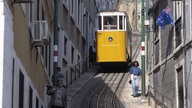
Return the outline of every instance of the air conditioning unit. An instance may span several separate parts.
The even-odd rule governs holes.
[[[44,21],[33,21],[33,29],[32,30],[33,40],[32,44],[33,42],[33,46],[38,46],[36,47],[40,46],[47,45],[49,44],[48,35],[48,25],[47,21],[43,20]]]

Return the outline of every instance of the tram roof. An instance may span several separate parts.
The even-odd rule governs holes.
[[[116,15],[126,15],[126,13],[122,11],[114,11],[112,12],[100,12],[96,15],[101,16]]]

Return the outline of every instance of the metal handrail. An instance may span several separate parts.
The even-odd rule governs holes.
[[[148,97],[149,95],[148,100],[148,106],[150,106],[150,97],[152,97],[154,99],[155,103],[155,108],[157,108],[157,105],[161,106],[163,108],[173,108],[173,103],[171,99],[165,96],[156,90],[151,86],[149,84],[148,89]],[[154,94],[149,90],[152,89],[154,93]],[[171,103],[169,104],[165,103],[167,102]],[[158,93],[158,98],[157,96]]]

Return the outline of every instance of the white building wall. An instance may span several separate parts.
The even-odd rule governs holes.
[[[20,70],[24,76],[24,102],[23,104],[24,108],[28,108],[29,106],[29,87],[31,87],[33,91],[33,96],[32,103],[33,107],[31,108],[36,108],[36,97],[38,98],[39,102],[39,107],[42,106],[46,108],[49,106],[47,106],[49,102],[48,99],[49,99],[47,95],[45,95],[44,99],[45,99],[43,102],[42,98],[41,100],[39,95],[33,84],[28,76],[26,71],[20,60],[13,51],[11,59],[12,58],[14,58],[15,62],[14,65],[15,63],[14,70],[14,86],[13,91],[14,89],[13,98],[14,102],[13,103],[13,108],[20,108],[18,107],[19,99],[19,76]],[[6,96],[13,93],[10,92],[6,90],[8,90],[7,87],[5,91],[4,89],[4,94],[6,95],[2,98],[6,101],[4,101],[4,107],[2,108],[11,108],[11,104],[10,104],[12,97],[13,96]],[[12,89],[11,87],[12,83],[11,85],[12,80],[10,79],[11,80],[6,80],[5,84],[6,83],[9,83],[9,87],[11,91]],[[44,86],[45,90],[44,90],[46,94],[46,89]],[[13,68],[8,67],[11,69]],[[46,87],[46,84],[45,85]]]
[[[3,0],[0,0],[0,26],[1,24],[0,29],[0,107],[4,107],[2,106],[3,96],[3,64],[4,52],[3,54],[4,50],[4,35],[5,37],[4,32],[4,22],[5,18],[3,17],[5,17],[4,12],[4,4]]]
[[[17,56],[14,49],[14,39],[13,24],[13,20],[12,22],[13,17],[5,1],[3,3],[3,0],[0,0],[0,46],[0,108],[18,108],[19,98],[19,74],[20,70],[23,74],[24,76],[24,102],[23,104],[24,108],[28,108],[29,104],[29,86],[30,88],[30,85],[33,90],[33,108],[35,108],[36,96],[39,100],[39,107],[42,106],[47,108],[48,102],[45,98],[44,102],[43,100],[38,97],[40,97],[37,91],[33,85],[24,68],[21,62]],[[13,66],[13,58],[15,62],[14,63],[14,69]],[[14,81],[11,80],[14,79]],[[13,82],[14,84],[11,83]],[[12,86],[13,84],[13,88]],[[13,93],[12,91],[13,89]],[[13,103],[12,101],[13,99]]]
[[[12,28],[13,24],[12,20],[12,16],[6,4],[6,3],[1,0],[0,3],[0,8],[1,6],[0,13],[0,26],[1,24],[0,31],[0,37],[1,49],[0,47],[1,54],[1,58],[0,63],[1,61],[0,68],[1,66],[0,79],[2,84],[0,84],[1,91],[0,94],[0,99],[2,99],[1,104],[0,102],[1,107],[6,108],[11,108],[11,102],[10,104],[12,97],[12,79],[12,64],[13,50],[14,52],[13,45],[13,33]],[[2,92],[3,94],[3,95],[1,94]]]
[[[186,65],[185,63],[186,79],[185,85],[186,83],[186,90],[187,100],[186,104],[187,103],[186,107],[189,108],[192,106],[192,93],[191,95],[192,89],[192,78],[191,80],[192,75],[191,77],[192,73],[191,75],[192,69],[191,71],[192,63],[192,50],[190,46],[190,49],[186,50],[185,61]],[[190,43],[192,41],[192,17],[191,19],[192,13],[192,1],[190,0],[186,0],[185,3],[185,20],[186,24],[185,22],[186,26],[185,24],[186,28],[185,26],[186,30],[186,35],[184,37],[185,44]],[[188,44],[190,45],[192,44]]]

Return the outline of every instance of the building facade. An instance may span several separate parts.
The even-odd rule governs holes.
[[[58,66],[61,67],[61,70],[65,77],[66,83],[67,86],[71,84],[72,84],[72,82],[80,77],[80,75],[87,71],[88,66],[89,62],[89,46],[93,45],[96,38],[95,37],[95,22],[96,14],[98,11],[95,0],[60,0],[58,4],[58,14],[58,23],[59,27],[58,34],[59,41],[58,52]]]
[[[127,13],[129,21],[129,23],[132,29],[132,47],[131,45],[132,49],[132,61],[136,61],[135,60],[139,62],[140,64],[141,62],[140,48],[141,44],[141,32],[140,34],[141,30],[141,0],[134,1],[130,0],[120,0],[118,1],[117,10],[120,11],[125,11]]]
[[[0,81],[0,106],[4,108],[47,108],[49,103],[50,97],[46,93],[46,85],[52,85],[52,77],[54,74],[54,12],[55,8],[54,4],[54,0],[0,0],[0,25],[1,23],[0,32],[1,40],[0,53],[1,57],[0,62],[0,68],[1,72]],[[59,0],[58,11],[58,40],[59,38],[58,47],[58,65],[61,69],[61,71],[64,75],[65,83],[67,86],[73,83],[73,81],[79,78],[88,68],[88,50],[89,46],[94,44],[95,38],[95,22],[96,14],[98,10],[96,6],[96,2],[93,0]]]
[[[189,8],[188,6],[191,6],[191,2],[189,2],[187,7],[185,2],[180,0],[165,1],[157,0],[150,0],[149,4],[150,6],[149,12],[150,22],[149,28],[150,34],[148,44],[149,42],[149,53],[148,57],[149,57],[148,63],[149,63],[148,67],[149,73],[148,71],[149,79],[149,89],[148,93],[150,98],[150,104],[155,107],[160,106],[162,107],[165,106],[169,108],[188,108],[190,104],[189,91],[192,87],[188,85],[189,83],[189,73],[191,73],[190,66],[189,62],[191,62],[188,57],[191,56],[191,50],[187,48],[187,41],[191,38],[191,34],[189,29],[191,29],[191,7]],[[171,12],[173,15],[174,25],[166,25],[164,29],[162,29],[158,26],[156,22],[158,17],[162,11],[162,10],[166,8],[167,6],[171,8]]]
[[[191,68],[192,64],[191,66],[192,56],[192,48],[189,46],[191,46],[192,38],[192,1],[190,0],[185,0],[184,11],[184,29],[185,27],[184,32],[184,41],[185,53],[184,51],[185,56],[184,60],[185,66],[185,78],[184,76],[185,82],[185,87],[186,95],[185,99],[186,99],[185,105],[186,108],[190,108],[192,105],[192,94],[191,96],[192,88],[192,79],[191,81],[192,77],[191,75],[192,71]]]
[[[120,11],[125,11],[127,14],[129,18],[130,25],[131,25],[133,33],[134,32],[140,32],[141,30],[141,0],[134,1],[132,0],[120,0],[118,1],[117,10]]]
[[[52,36],[53,32],[51,21],[53,17],[53,8],[51,1],[47,0],[43,1],[37,0],[33,1],[33,4],[31,1],[9,0],[0,0],[1,7],[1,11],[0,18],[2,26],[1,27],[1,59],[1,93],[0,97],[1,99],[0,106],[4,108],[32,108],[37,107],[46,108],[48,104],[48,97],[46,94],[46,85],[51,83],[51,79],[50,81],[51,75],[51,54],[51,47],[48,43],[48,38]],[[45,32],[44,34],[41,32]]]
[[[96,0],[97,6],[99,11],[113,11],[117,10],[118,0]]]

